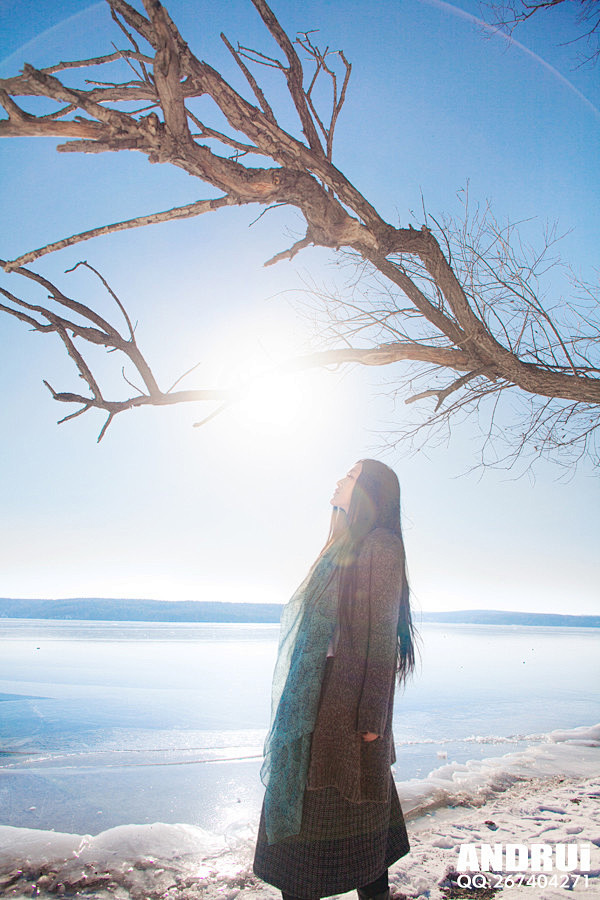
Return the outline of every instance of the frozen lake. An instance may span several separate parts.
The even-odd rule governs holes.
[[[270,681],[277,648],[278,625],[258,625],[73,622],[5,619],[0,628],[0,824],[94,834],[116,825],[154,823],[189,823],[220,834],[257,821],[262,795],[259,771],[270,706]],[[464,625],[423,625],[421,665],[405,692],[397,691],[395,711],[396,781],[427,780],[429,773],[440,766],[482,761],[546,744],[548,731],[592,725],[600,720],[598,630]]]

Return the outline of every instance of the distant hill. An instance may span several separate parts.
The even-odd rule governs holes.
[[[64,599],[18,599],[0,598],[0,618],[108,621],[262,623],[279,623],[283,606],[277,604],[235,603],[200,601],[162,601],[139,599],[80,598]],[[563,627],[600,627],[600,616],[586,615],[568,615],[488,610],[462,610],[443,612],[417,612],[415,616],[418,623],[477,624],[530,626],[537,625]]]
[[[436,612],[425,612],[417,613],[415,617],[425,623],[470,624],[537,626],[588,627],[600,627],[600,615],[571,615],[491,610],[460,610],[458,611]]]
[[[58,599],[30,599],[24,600],[0,598],[0,617],[45,619],[76,620],[175,622],[226,622],[279,623],[282,607],[278,604],[268,604],[182,601],[159,601],[153,600],[90,598]]]

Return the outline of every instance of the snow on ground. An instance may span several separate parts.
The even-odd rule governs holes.
[[[251,828],[230,831],[226,848],[203,829],[187,825],[158,825],[122,826],[91,837],[0,826],[0,896],[21,900],[35,896],[40,898],[77,897],[99,900],[242,900],[279,900],[280,892],[254,878],[251,868],[254,834]],[[492,897],[492,892],[457,893],[454,872],[462,844],[544,844],[577,843],[591,846],[591,869],[587,878],[557,873],[558,885],[538,883],[504,888],[497,896],[511,900],[518,897],[533,900],[565,900],[574,894],[589,900],[600,897],[600,778],[555,777],[518,781],[488,800],[472,798],[468,805],[440,808],[410,820],[411,853],[391,868],[390,881],[397,895],[432,900],[461,896]]]
[[[532,900],[563,900],[575,893],[590,900],[600,897],[600,778],[585,780],[555,776],[550,779],[518,782],[480,807],[445,808],[423,816],[410,824],[411,854],[391,868],[391,883],[409,898],[421,897],[436,900],[450,896],[450,880],[444,877],[456,868],[460,846],[464,844],[523,844],[529,847],[535,843],[551,844],[574,843],[591,845],[591,869],[588,880],[567,876],[555,871],[559,886],[543,886],[544,878],[534,884],[502,888],[501,898],[526,897]],[[533,875],[523,871],[525,881]],[[464,896],[478,896],[476,892]]]

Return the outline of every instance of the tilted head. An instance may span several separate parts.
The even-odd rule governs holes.
[[[354,487],[347,512],[347,526],[353,539],[358,542],[371,531],[379,527],[385,528],[396,534],[401,535],[400,514],[400,488],[397,476],[393,470],[382,462],[372,459],[364,459],[359,461],[361,468]]]

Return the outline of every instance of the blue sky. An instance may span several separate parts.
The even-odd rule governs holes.
[[[41,383],[45,377],[58,389],[74,389],[77,377],[57,342],[2,318],[2,465],[0,473],[0,597],[96,596],[285,602],[324,541],[334,483],[357,458],[378,453],[378,433],[405,410],[393,411],[380,390],[393,371],[353,370],[342,377],[314,372],[293,382],[294,415],[274,388],[265,400],[230,411],[199,430],[190,426],[210,410],[200,407],[136,411],[118,417],[99,446],[95,441],[103,419],[87,415],[57,427],[62,413]],[[434,215],[459,212],[458,192],[468,183],[472,202],[491,202],[499,218],[528,219],[527,236],[540,238],[546,222],[559,221],[563,253],[581,274],[591,276],[597,252],[599,180],[600,94],[597,68],[575,68],[574,49],[563,42],[577,32],[570,5],[531,21],[514,44],[481,28],[477,2],[281,2],[272,5],[289,32],[318,28],[320,42],[342,48],[354,65],[347,104],[338,127],[335,162],[392,224],[420,220],[421,192]],[[81,258],[100,269],[138,321],[138,340],[164,386],[201,360],[195,385],[226,386],[254,371],[257,362],[294,353],[307,338],[308,324],[293,305],[306,281],[339,283],[333,253],[308,248],[291,263],[263,269],[263,263],[303,231],[294,211],[275,210],[252,226],[258,210],[242,209],[107,237],[44,258],[35,268],[84,299],[107,303],[88,273],[62,274]],[[477,460],[473,426],[454,427],[451,444],[408,456],[385,456],[400,475],[410,574],[417,609],[492,608],[581,613],[597,611],[599,511],[598,480],[585,464],[568,480],[554,465],[538,464],[534,480],[496,471],[464,475]],[[149,165],[143,156],[56,154],[51,140],[0,141],[3,215],[0,255],[9,257],[86,228],[212,196],[212,191],[180,171]],[[104,3],[1,2],[2,75],[13,74],[25,60],[38,65],[106,52],[117,36]],[[167,7],[195,52],[237,80],[218,32],[251,46],[269,46],[257,16],[248,0],[201,5],[174,0]],[[294,126],[279,85],[269,77],[269,95],[279,115]]]

